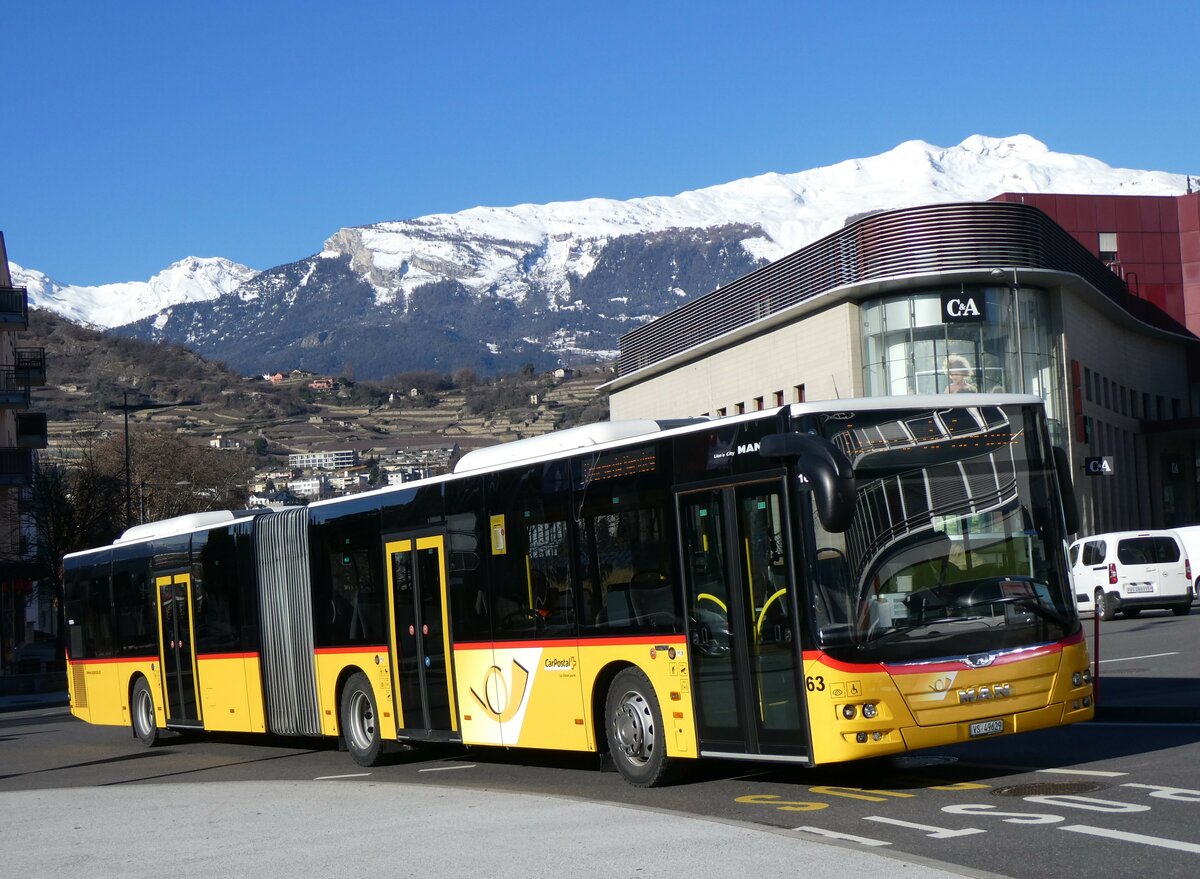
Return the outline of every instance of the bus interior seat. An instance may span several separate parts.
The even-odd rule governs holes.
[[[596,624],[600,626],[623,627],[634,623],[634,614],[629,597],[629,584],[622,582],[609,584],[600,610],[597,616]]]
[[[674,623],[676,619],[672,594],[669,582],[656,570],[645,570],[635,574],[629,585],[629,598],[638,621],[645,625],[669,625]]]

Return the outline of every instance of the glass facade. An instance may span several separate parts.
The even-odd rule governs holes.
[[[1059,367],[1059,334],[1055,331],[1049,296],[1044,290],[1029,287],[956,285],[864,301],[861,305],[864,382],[866,396],[929,394],[963,391],[1033,393],[1046,401],[1053,442],[1066,441],[1062,429],[1065,401]],[[970,311],[956,320],[947,317],[947,301],[973,302],[979,314]]]

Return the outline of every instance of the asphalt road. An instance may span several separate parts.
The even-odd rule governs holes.
[[[845,859],[871,853],[942,866],[967,875],[1161,877],[1200,875],[1200,684],[1200,612],[1184,618],[1147,612],[1141,618],[1100,624],[1100,720],[1075,727],[981,741],[894,758],[810,770],[717,762],[700,765],[686,784],[647,791],[631,787],[591,755],[448,748],[395,752],[386,766],[362,770],[328,742],[237,736],[173,739],[154,749],[144,750],[126,730],[86,726],[59,708],[0,714],[0,805],[14,803],[9,794],[64,788],[90,789],[177,785],[166,801],[189,805],[197,798],[191,783],[238,783],[239,797],[277,790],[276,784],[322,783],[361,788],[365,799],[381,784],[461,791],[481,810],[498,794],[538,794],[594,806],[633,806],[652,814],[685,815],[768,831],[786,838],[826,843],[823,849]],[[614,832],[613,815],[576,826],[551,809],[537,824],[548,835],[572,833],[570,847]],[[459,832],[443,825],[430,843],[446,845],[473,835],[469,822]],[[624,862],[606,875],[638,875],[662,870]],[[351,820],[348,812],[330,809],[328,821]],[[92,790],[78,795],[89,803],[105,801]],[[764,874],[744,851],[744,867]]]

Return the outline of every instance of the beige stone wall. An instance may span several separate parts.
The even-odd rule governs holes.
[[[750,412],[756,409],[756,398],[762,398],[764,408],[773,408],[777,392],[783,391],[783,403],[795,402],[795,386],[804,384],[806,400],[816,400],[861,395],[862,382],[859,309],[855,303],[842,303],[825,311],[720,350],[671,371],[610,395],[610,410],[612,419],[685,417],[716,414],[723,407],[727,414],[735,414],[740,403]]]

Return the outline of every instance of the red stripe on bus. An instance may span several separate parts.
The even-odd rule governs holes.
[[[804,661],[816,661],[836,670],[846,672],[885,672],[892,675],[938,673],[964,670],[965,664],[961,659],[939,662],[900,664],[869,663],[857,664],[837,660],[819,651],[804,651],[803,655]],[[1083,640],[1082,631],[1076,635],[1070,636],[1060,642],[1033,649],[1020,650],[997,657],[991,667],[997,667],[1057,653],[1061,653],[1064,647],[1076,644]]]
[[[260,655],[256,652],[240,652],[238,653],[224,653],[202,654],[197,654],[197,660],[203,660],[241,659],[253,658],[257,659]]]
[[[360,646],[338,647],[318,648],[314,649],[314,654],[321,655],[352,653],[388,653],[388,648],[382,644],[378,646]]]
[[[686,638],[680,634],[669,636],[633,636],[578,639],[574,638],[513,641],[462,643],[453,645],[456,651],[474,650],[515,649],[526,647],[545,647],[552,648],[566,646],[574,647],[607,646],[619,646],[678,647],[686,643]]]
[[[158,662],[160,658],[156,655],[138,657],[116,657],[84,659],[68,659],[68,664],[79,665],[109,664],[120,663],[137,663]]]

